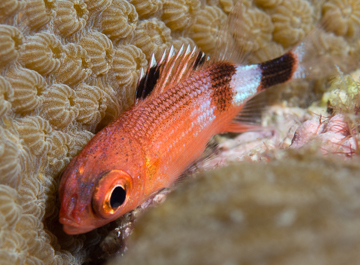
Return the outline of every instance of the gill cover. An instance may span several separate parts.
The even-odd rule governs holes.
[[[128,196],[133,188],[133,182],[131,176],[127,173],[121,170],[111,170],[111,171],[103,175],[99,180],[93,194],[92,201],[92,206],[95,213],[99,215],[103,218],[110,218],[117,214],[123,208],[122,206],[126,204],[130,197]]]

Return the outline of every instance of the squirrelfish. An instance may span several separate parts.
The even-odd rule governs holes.
[[[120,116],[114,121],[95,135],[79,154],[70,162],[62,176],[59,192],[61,204],[60,218],[64,231],[69,234],[84,233],[111,222],[132,210],[160,190],[170,186],[203,152],[209,139],[216,134],[227,132],[242,132],[251,128],[235,118],[242,110],[249,99],[271,86],[288,81],[303,74],[302,59],[304,46],[300,45],[278,58],[260,64],[246,65],[237,64],[229,60],[223,60],[206,62],[206,57],[199,50],[182,47],[176,54],[173,48],[166,52],[158,63],[152,58],[147,72],[142,75],[139,82],[134,106]]]

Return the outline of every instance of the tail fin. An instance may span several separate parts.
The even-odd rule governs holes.
[[[262,72],[261,83],[258,91],[260,91],[277,84],[286,82],[294,79],[305,78],[320,78],[329,76],[335,74],[337,71],[337,66],[347,72],[356,65],[355,61],[348,53],[333,55],[327,54],[323,52],[320,46],[323,41],[321,38],[326,34],[320,27],[317,27],[309,33],[309,34],[304,40],[291,50],[280,57],[258,64],[258,65]]]

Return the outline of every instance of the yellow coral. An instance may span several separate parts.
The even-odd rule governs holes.
[[[6,66],[8,63],[13,61],[17,59],[21,50],[23,41],[23,36],[22,34],[16,27],[4,25],[0,25],[0,67],[2,66]]]
[[[323,15],[323,19],[328,25],[327,29],[332,31],[338,35],[346,36],[344,35],[352,36],[356,33],[360,33],[360,2],[357,0],[330,0],[324,4],[322,10]]]
[[[91,69],[94,75],[102,75],[106,74],[109,70],[113,61],[114,51],[112,42],[103,34],[98,32],[94,32],[85,35],[78,43],[81,46],[86,50],[87,54],[90,57]]]
[[[250,8],[244,10],[243,15],[243,21],[236,21],[243,25],[235,25],[236,29],[241,29],[241,33],[236,35],[238,42],[243,49],[247,51],[256,51],[263,47],[267,45],[272,38],[272,34],[274,30],[274,26],[269,15],[262,11],[256,8]]]
[[[0,184],[0,264],[82,264],[88,256],[87,248],[99,242],[99,235],[96,231],[85,236],[65,236],[57,222],[58,204],[56,197],[60,174],[69,162],[99,130],[118,117],[120,113],[132,105],[140,67],[147,67],[147,61],[153,53],[158,57],[172,44],[177,50],[184,44],[197,45],[207,52],[213,52],[217,38],[226,25],[226,16],[238,2],[243,3],[243,24],[235,29],[246,35],[242,39],[252,52],[249,61],[258,62],[277,57],[293,40],[302,38],[321,13],[326,17],[333,17],[334,23],[329,28],[339,35],[350,36],[356,31],[358,6],[356,1],[347,0],[339,1],[329,0],[323,5],[323,1],[309,0],[240,0],[164,0],[0,0],[0,24],[0,38],[0,183],[13,188],[15,197],[4,195]],[[349,55],[349,39],[324,33],[314,48],[323,55]],[[305,94],[302,87],[298,93],[294,95]],[[341,23],[345,23],[343,28],[338,32]],[[349,14],[349,5],[354,8]],[[7,203],[13,198],[10,208]]]
[[[350,75],[343,75],[342,73],[334,79],[331,84],[330,91],[327,96],[329,96],[327,100],[332,108],[337,113],[351,113],[349,114],[355,113],[359,111],[360,103],[360,84],[355,81]]]
[[[118,47],[115,51],[115,55],[112,68],[113,68],[113,74],[116,79],[115,83],[119,85],[120,93],[123,103],[127,106],[132,103],[135,91],[135,86],[138,80],[139,74],[140,69],[147,65],[147,61],[144,54],[140,49],[133,45],[123,45]]]
[[[268,42],[266,46],[259,50],[252,53],[249,57],[249,62],[253,64],[255,64],[267,61],[275,58],[280,56],[284,54],[284,48],[279,44],[275,42]]]
[[[74,91],[68,86],[63,84],[55,84],[50,87],[48,92],[44,94],[43,108],[42,112],[45,118],[49,120],[51,124],[58,128],[62,128],[66,126],[76,119],[78,115],[79,111],[79,105],[76,101],[76,95]]]
[[[6,74],[6,78],[12,86],[14,93],[10,101],[12,105],[12,110],[17,113],[24,114],[32,111],[41,103],[42,99],[42,95],[47,86],[45,79],[35,71],[20,67],[14,67]]]
[[[2,234],[3,241],[1,245],[1,249],[2,253],[0,251],[0,257],[4,255],[11,259],[12,257],[12,260],[7,264],[25,264],[25,262],[27,254],[27,247],[26,240],[23,238],[17,233],[13,231],[3,231]]]
[[[173,45],[176,51],[178,51],[181,47],[183,44],[186,48],[189,44],[191,48],[194,48],[196,46],[194,41],[191,38],[187,37],[180,37],[177,39],[173,39],[172,45]]]
[[[104,115],[104,116],[98,125],[98,126],[97,130],[102,128],[110,122],[117,118],[121,112],[122,108],[122,105],[120,99],[116,94],[115,90],[106,82],[102,79],[98,79],[96,83],[97,86],[103,91],[105,99],[106,99],[106,109]]]
[[[130,1],[135,7],[137,12],[141,18],[146,18],[154,14],[162,9],[163,1],[159,0],[130,0]]]
[[[77,84],[85,80],[91,73],[91,62],[90,58],[87,54],[85,49],[78,45],[70,43],[64,46],[63,46],[65,54],[66,54],[64,59],[59,70],[54,73],[56,79],[59,83],[63,83],[72,86]]]
[[[166,27],[166,25],[161,21],[155,18],[154,18],[140,22],[135,32],[135,36],[132,42],[135,46],[139,47],[145,54],[147,59],[151,59],[150,58],[153,53],[158,58],[160,57],[168,45],[171,40],[170,29]]]
[[[22,14],[21,18],[22,22],[23,23],[28,27],[33,30],[38,30],[45,25],[51,20],[51,18],[55,16],[56,12],[56,0],[27,0],[26,5],[23,12],[20,14]]]
[[[95,127],[100,121],[105,114],[106,106],[106,99],[103,92],[101,91],[99,87],[86,85],[87,84],[81,84],[76,92],[77,97],[75,102],[79,104],[79,113],[76,119],[80,122],[84,124],[90,124]]]
[[[176,0],[174,1],[170,0],[166,0],[163,5],[162,19],[169,28],[173,30],[182,30],[190,25],[192,17],[191,15],[195,12],[200,8],[200,0]]]
[[[84,0],[85,3],[89,12],[93,13],[97,13],[102,11],[108,7],[112,2],[112,0]]]
[[[33,229],[35,225],[40,226],[41,222],[39,221],[44,217],[45,211],[45,207],[46,195],[44,192],[43,184],[41,180],[32,176],[28,176],[23,179],[21,184],[18,190],[20,195],[19,201],[23,208],[23,212],[28,217],[25,219],[30,219],[35,224],[31,226]],[[22,225],[23,221],[24,220],[20,220],[20,222],[16,224],[17,228],[16,230],[19,230],[19,225]],[[25,217],[23,215],[22,219]]]
[[[9,101],[13,96],[14,93],[12,88],[10,84],[6,79],[1,76],[0,77],[0,118],[7,112],[9,111],[11,107],[11,103]]]
[[[275,7],[280,5],[282,4],[284,0],[254,0],[254,3],[258,6],[264,8],[275,8]]]
[[[63,170],[65,166],[69,163],[71,158],[72,158],[69,153],[72,148],[74,144],[74,141],[70,135],[66,133],[59,131],[54,131],[51,136],[53,144],[48,154],[49,169],[50,173],[55,174],[56,174],[62,170]]]
[[[198,12],[196,20],[194,24],[190,28],[190,36],[201,49],[205,52],[210,52],[208,53],[214,52],[216,45],[217,38],[220,34],[219,30],[220,31],[222,27],[226,22],[226,16],[222,10],[216,7],[206,6],[205,8]]]
[[[117,41],[124,38],[128,37],[132,33],[133,33],[136,27],[138,19],[138,15],[136,12],[135,7],[131,4],[124,0],[114,0],[112,4],[102,12],[101,17],[101,26],[102,32],[108,36],[112,40]]]
[[[19,196],[16,190],[6,185],[0,184],[0,200],[1,202],[0,207],[0,211],[1,215],[5,220],[6,221],[5,226],[1,226],[0,231],[8,228],[7,226],[11,226],[9,228],[13,228],[13,227],[16,223],[22,214],[23,210],[19,205]]]
[[[60,40],[54,35],[49,33],[39,33],[32,36],[27,37],[24,45],[24,49],[21,54],[21,62],[28,68],[34,70],[43,75],[45,75],[57,70],[60,67],[61,63],[65,56]]]
[[[54,19],[54,26],[61,36],[67,37],[77,32],[85,27],[88,17],[89,12],[86,8],[86,5],[83,0],[57,0],[56,16]]]
[[[17,122],[15,127],[18,133],[20,138],[24,140],[25,145],[29,147],[30,152],[36,155],[43,155],[47,153],[51,145],[49,135],[51,133],[52,129],[49,123],[45,120],[38,116],[36,117],[26,117],[15,121]]]
[[[15,13],[19,12],[25,5],[25,1],[23,0],[2,0],[0,3],[0,22],[3,22],[7,20],[12,17]]]
[[[346,41],[343,37],[334,35],[333,33],[321,32],[318,37],[318,41],[317,41],[315,46],[314,47],[317,53],[322,56],[331,56],[329,55],[336,56],[344,56],[349,54],[350,48]]]
[[[21,218],[16,224],[15,232],[27,241],[27,245],[26,247],[27,251],[26,264],[38,264],[40,259],[44,264],[48,264],[54,261],[55,258],[54,251],[47,245],[48,239],[46,235],[43,230],[42,224],[39,218],[37,218],[31,213],[29,214],[24,214]],[[31,201],[36,205],[36,201],[33,197],[26,206],[28,206],[28,209],[35,209],[34,204],[33,206],[29,205]]]
[[[287,47],[295,44],[307,35],[311,29],[313,24],[313,9],[310,5],[308,1],[304,0],[294,0],[290,1],[284,1],[282,5],[276,7],[272,16],[272,20],[275,27],[273,37],[274,40],[280,43],[285,47]]]
[[[68,150],[68,154],[71,158],[72,157],[76,156],[91,139],[94,135],[94,134],[88,131],[84,130],[83,131],[71,132],[68,134],[72,136],[72,145],[70,149]]]
[[[18,186],[23,176],[21,175],[22,165],[24,165],[28,156],[27,152],[22,145],[18,137],[6,130],[0,127],[0,184],[6,184],[14,188]]]

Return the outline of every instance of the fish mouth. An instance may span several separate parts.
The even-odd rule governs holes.
[[[97,227],[91,226],[86,226],[75,223],[72,221],[64,217],[63,217],[59,220],[62,225],[63,223],[63,229],[66,233],[70,235],[81,234],[88,232],[96,228]]]

